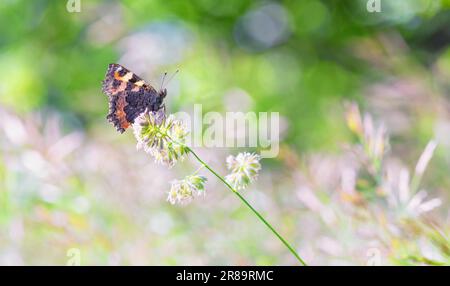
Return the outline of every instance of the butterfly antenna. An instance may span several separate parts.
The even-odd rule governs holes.
[[[162,77],[161,83],[160,86],[160,90],[164,89],[163,88],[165,79],[167,75],[167,72],[165,72]]]
[[[166,84],[167,86],[169,83],[175,76],[179,71],[178,68],[167,81]]]

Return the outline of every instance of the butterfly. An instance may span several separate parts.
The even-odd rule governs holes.
[[[139,115],[146,111],[157,111],[163,108],[163,100],[167,94],[167,90],[161,87],[158,92],[153,86],[148,84],[138,76],[120,64],[109,64],[105,78],[102,83],[102,91],[108,96],[109,106],[109,112],[106,118],[116,127],[117,131],[123,133],[134,121]]]

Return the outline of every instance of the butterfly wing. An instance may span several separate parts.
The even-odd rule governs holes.
[[[102,91],[108,96],[109,102],[109,112],[107,116],[108,121],[114,124],[117,130],[122,133],[133,123],[135,118],[145,111],[146,107],[151,100],[151,98],[158,95],[157,91],[134,73],[119,64],[110,64],[107,71],[103,84]]]

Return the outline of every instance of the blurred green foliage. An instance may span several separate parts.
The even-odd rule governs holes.
[[[318,147],[335,148],[344,131],[339,129],[335,121],[335,107],[344,98],[357,99],[361,86],[372,79],[386,76],[384,72],[360,60],[349,47],[354,39],[376,35],[381,30],[396,29],[414,45],[415,60],[420,64],[427,61],[438,44],[426,42],[426,37],[448,26],[448,1],[430,1],[424,0],[383,2],[383,13],[366,13],[365,8],[366,1],[277,1],[286,14],[287,37],[271,47],[264,47],[249,43],[236,43],[236,30],[245,13],[272,2],[250,1],[228,1],[224,4],[211,1],[82,1],[82,13],[67,13],[64,1],[40,1],[4,1],[0,4],[2,83],[1,102],[22,112],[49,107],[72,115],[86,127],[100,120],[105,111],[104,99],[99,91],[99,83],[102,79],[107,64],[118,60],[118,52],[115,43],[121,37],[158,22],[178,22],[189,30],[194,42],[188,55],[169,67],[158,67],[159,70],[180,67],[180,95],[175,106],[200,101],[211,108],[217,108],[224,93],[229,87],[238,86],[246,90],[255,103],[254,109],[279,111],[288,117],[291,127],[289,135],[290,141],[304,148]],[[98,44],[89,37],[89,27],[107,12],[110,5],[119,5],[122,15],[117,24],[108,22],[101,33],[111,33],[121,25],[121,33],[107,43]],[[329,140],[329,129],[335,129],[333,135],[337,140]]]

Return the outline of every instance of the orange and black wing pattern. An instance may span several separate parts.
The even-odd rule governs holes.
[[[119,132],[123,133],[134,121],[136,117],[137,117],[147,109],[154,111],[160,108],[163,99],[153,87],[145,83],[146,82],[129,70],[118,64],[110,64],[103,82],[102,91],[108,96],[109,104],[109,112],[107,116],[108,121],[112,123]]]

